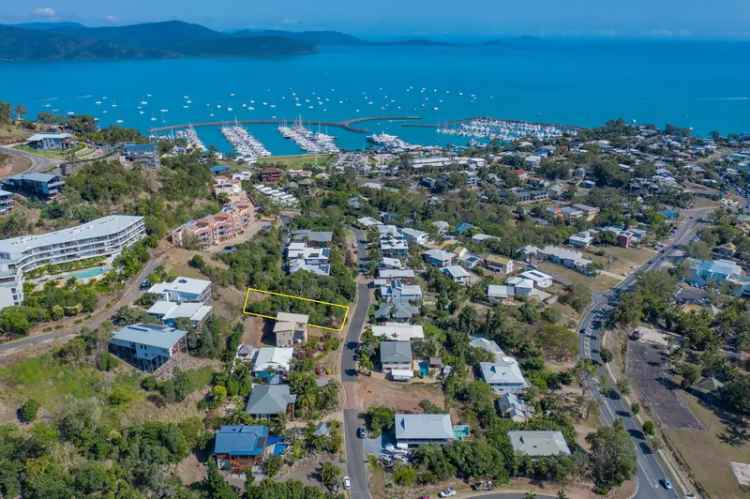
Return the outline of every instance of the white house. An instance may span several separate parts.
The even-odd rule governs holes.
[[[545,289],[553,285],[553,280],[552,276],[537,270],[530,270],[523,273],[519,275],[525,279],[533,281],[535,287],[541,289]]]
[[[481,376],[492,388],[495,392],[501,395],[508,393],[516,393],[524,390],[529,386],[523,375],[516,359],[512,357],[505,356],[496,358],[495,362],[480,362],[480,368]]]
[[[379,326],[372,326],[373,335],[384,340],[401,341],[410,341],[414,339],[424,339],[424,333],[422,325],[414,325],[402,323],[391,322],[387,322],[383,325]]]
[[[180,276],[171,282],[158,283],[152,286],[148,291],[148,293],[160,295],[162,300],[179,303],[186,302],[198,302],[205,303],[210,301],[211,297],[211,281]]]
[[[460,266],[456,265],[452,265],[442,268],[442,272],[446,275],[450,277],[453,281],[459,284],[464,285],[468,284],[470,279],[471,274],[467,270]]]
[[[407,241],[421,246],[427,244],[429,240],[429,234],[423,231],[410,228],[402,228],[401,233],[403,234]]]
[[[289,372],[293,355],[293,348],[287,347],[282,348],[276,347],[263,347],[258,349],[256,355],[253,367],[253,373],[258,373],[270,371],[274,371]]]

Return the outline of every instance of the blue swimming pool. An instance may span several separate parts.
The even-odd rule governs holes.
[[[93,268],[84,269],[70,273],[70,276],[81,280],[86,279],[90,279],[98,277],[107,272],[107,268],[103,266],[91,267]]]

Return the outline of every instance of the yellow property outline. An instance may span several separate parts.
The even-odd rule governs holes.
[[[336,328],[312,324],[308,325],[325,331],[337,332],[342,332],[347,322],[351,306],[316,300],[300,296],[252,288],[247,288],[243,305],[243,315],[258,317],[275,321],[276,317],[250,312],[247,309],[250,293],[255,292],[268,295],[294,299],[302,301],[320,304],[343,309],[345,312],[340,327]]]

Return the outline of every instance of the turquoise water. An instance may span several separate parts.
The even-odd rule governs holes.
[[[103,274],[107,272],[106,267],[98,266],[99,267],[94,267],[77,271],[71,273],[70,276],[79,279],[88,279],[101,276]]]
[[[428,124],[479,115],[589,126],[617,117],[662,125],[668,122],[695,129],[696,133],[750,131],[750,44],[722,42],[528,41],[481,47],[351,47],[325,48],[319,55],[275,60],[202,59],[0,64],[0,99],[25,104],[31,112],[84,113],[96,115],[103,124],[116,123],[145,130],[153,126],[188,122],[279,117],[335,120],[362,116],[392,114],[419,115]],[[451,138],[436,134],[433,129],[405,128],[397,124],[378,123],[366,125],[373,131],[388,131],[418,143],[447,143]],[[281,138],[273,126],[247,127],[276,154],[298,152],[294,144]],[[345,148],[363,147],[364,136],[330,128]],[[198,129],[203,140],[224,150],[230,149],[217,128]]]

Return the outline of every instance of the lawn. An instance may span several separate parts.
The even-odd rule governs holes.
[[[721,435],[727,431],[727,427],[715,413],[704,405],[695,397],[684,392],[680,392],[679,396],[688,406],[694,415],[699,418],[705,427],[705,431],[685,430],[674,430],[668,429],[665,433],[678,449],[679,453],[688,464],[693,475],[712,497],[725,499],[742,498],[748,498],[748,491],[741,490],[730,468],[730,462],[750,463],[750,443],[746,442],[738,446],[734,446],[721,440]]]
[[[329,155],[299,154],[300,155],[273,156],[259,160],[257,164],[260,166],[279,166],[288,169],[300,169],[307,165],[314,165],[316,162],[316,155],[317,157],[317,165],[321,167],[327,166],[332,160],[333,156]]]
[[[601,250],[605,253],[606,257],[612,257],[612,262],[604,266],[606,270],[617,274],[626,275],[632,272],[643,265],[658,253],[652,249],[644,247],[632,248],[625,248],[617,246],[607,246],[603,247],[597,247],[596,250]]]
[[[595,277],[587,276],[575,271],[553,263],[545,262],[539,265],[540,270],[564,282],[571,284],[576,284],[586,286],[594,292],[604,292],[610,290],[619,283],[619,280],[607,275],[601,274]]]

